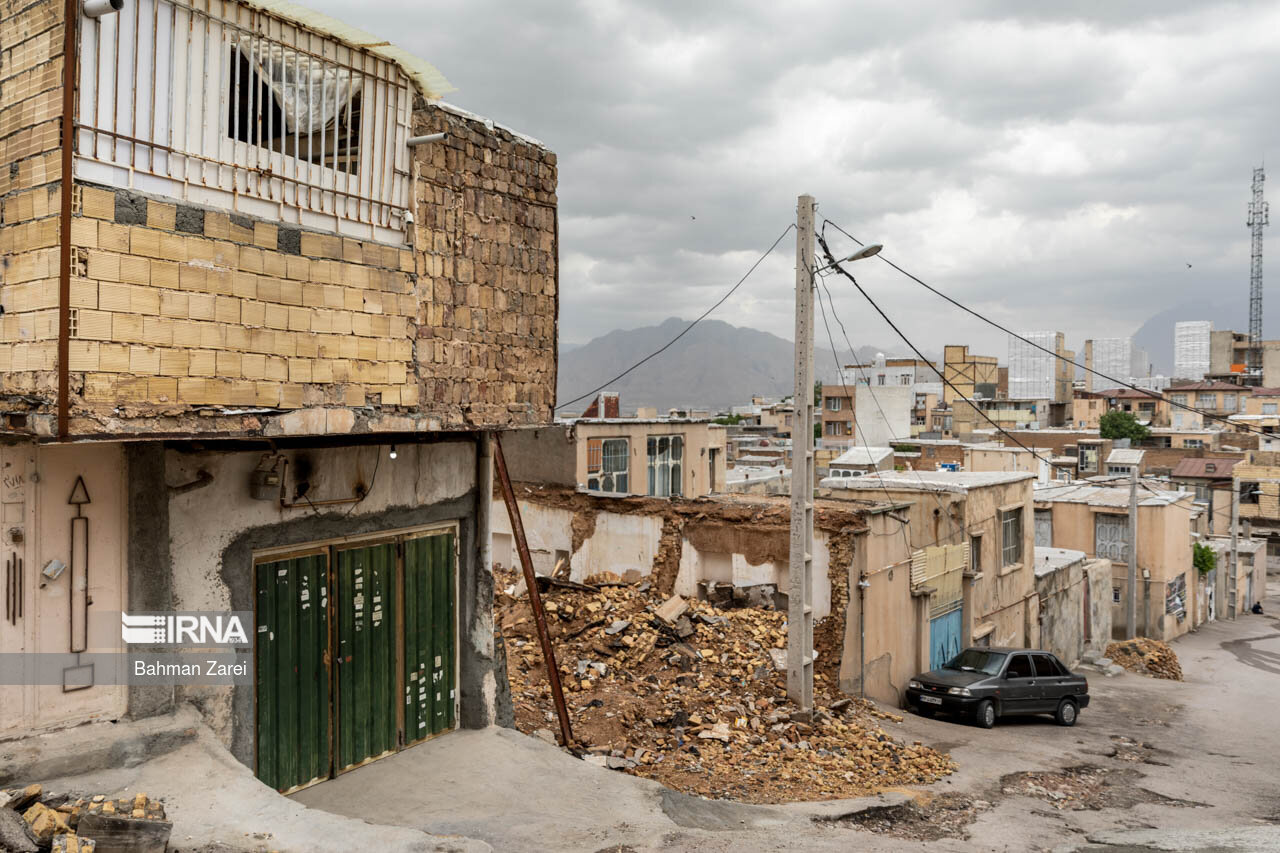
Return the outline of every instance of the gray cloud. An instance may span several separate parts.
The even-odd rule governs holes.
[[[1277,4],[1146,0],[1132,3],[914,2],[819,3],[547,2],[476,1],[454,6],[309,0],[315,7],[396,41],[432,62],[460,89],[449,100],[542,139],[561,156],[562,339],[582,342],[603,332],[698,314],[741,275],[793,217],[796,195],[811,191],[826,215],[863,238],[884,241],[887,255],[955,296],[1020,329],[1059,328],[1076,347],[1084,337],[1132,333],[1152,313],[1200,297],[1247,299],[1248,240],[1243,220],[1251,169],[1277,147],[1273,93],[1280,87],[1274,40],[1280,21]],[[1004,355],[1005,339],[954,311],[873,260],[855,268],[870,290],[931,351],[952,340]],[[790,337],[794,245],[787,241],[716,316]],[[856,344],[891,345],[894,337],[847,286],[833,283],[837,307]]]

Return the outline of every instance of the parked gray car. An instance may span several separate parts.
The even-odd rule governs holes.
[[[938,669],[918,675],[908,683],[907,700],[922,716],[930,716],[939,711],[972,717],[979,726],[991,728],[999,716],[1049,713],[1062,726],[1075,725],[1079,710],[1089,705],[1088,684],[1084,677],[1073,673],[1052,654],[1041,650],[1005,648],[968,648]]]

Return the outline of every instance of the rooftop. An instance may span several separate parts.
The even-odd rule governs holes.
[[[1140,465],[1145,455],[1144,451],[1140,449],[1126,448],[1116,448],[1111,451],[1107,459],[1107,464],[1125,464]]]
[[[1034,572],[1037,577],[1041,577],[1085,559],[1085,552],[1075,550],[1059,548],[1037,546],[1034,550]]]
[[[857,490],[884,490],[965,493],[974,488],[1015,483],[1035,479],[1035,475],[1028,472],[959,472],[937,471],[912,471],[908,472],[881,472],[854,478],[824,478],[819,485],[824,487]]]
[[[1082,503],[1097,506],[1124,508],[1129,506],[1129,487],[1104,486],[1091,483],[1073,483],[1071,484],[1054,484],[1037,487],[1034,494],[1035,503],[1056,502]],[[1138,490],[1138,506],[1166,506],[1175,504],[1184,499],[1191,500],[1191,493],[1165,490],[1147,486]]]
[[[1167,393],[1176,393],[1188,391],[1242,391],[1247,392],[1252,389],[1232,383],[1211,380],[1193,382],[1168,388]]]
[[[828,463],[832,466],[843,465],[876,465],[893,455],[894,449],[887,447],[853,447]]]
[[[1200,478],[1208,479],[1223,478],[1229,478],[1234,467],[1242,459],[1186,457],[1180,460],[1171,473],[1171,477]]]

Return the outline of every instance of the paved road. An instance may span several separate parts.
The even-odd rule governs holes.
[[[1047,721],[1004,721],[989,731],[940,719],[907,718],[896,733],[950,749],[961,767],[957,774],[925,790],[934,802],[978,800],[976,818],[929,842],[869,832],[829,818],[853,809],[842,805],[763,807],[707,801],[670,794],[655,783],[589,766],[537,741],[506,730],[457,733],[370,765],[294,796],[301,803],[377,822],[478,838],[503,851],[737,851],[741,850],[1122,851],[1280,851],[1280,622],[1270,616],[1244,616],[1234,622],[1215,623],[1174,643],[1188,681],[1176,684],[1132,675],[1090,678],[1093,701],[1074,728],[1060,728]],[[1054,773],[1083,766],[1082,777],[1111,781],[1090,809],[1074,810],[1044,794],[1028,796],[1010,773]],[[906,799],[900,794],[885,800],[890,808]],[[1264,604],[1280,614],[1280,598]]]

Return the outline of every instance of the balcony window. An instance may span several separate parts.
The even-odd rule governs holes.
[[[410,151],[407,145],[414,94],[407,76],[396,63],[247,4],[209,0],[130,0],[119,13],[81,20],[75,175],[81,179],[161,195],[277,221],[402,243],[410,198]]]

